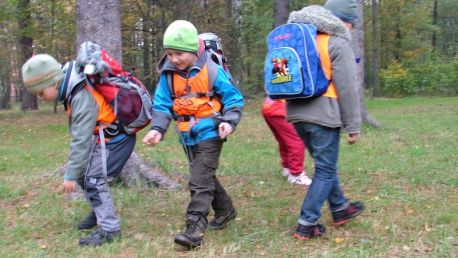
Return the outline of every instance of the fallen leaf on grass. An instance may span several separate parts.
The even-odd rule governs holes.
[[[336,239],[335,237],[335,242],[339,244],[340,243],[341,243],[346,239],[337,237]]]

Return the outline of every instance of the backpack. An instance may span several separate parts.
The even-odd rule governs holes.
[[[84,73],[85,83],[80,83],[81,90],[86,82],[96,90],[105,98],[112,107],[117,119],[127,134],[132,135],[136,133],[145,127],[150,123],[152,116],[152,102],[150,94],[141,82],[133,75],[133,71],[129,72],[124,71],[121,65],[107,53],[107,51],[100,46],[90,41],[86,41],[80,47],[76,60],[76,64],[80,73]],[[75,92],[79,90],[75,88]]]
[[[222,49],[222,45],[221,40],[217,35],[211,32],[205,32],[207,33],[202,33],[198,35],[199,39],[203,41],[204,48],[207,53],[207,57],[217,64],[223,67],[228,76],[230,81],[233,85],[237,87],[237,86],[233,78],[228,66],[227,60]]]
[[[322,66],[316,44],[317,28],[312,24],[287,23],[272,30],[266,38],[268,51],[264,62],[265,66],[264,70],[265,88],[267,95],[273,99],[284,99],[307,98],[319,96],[326,92],[330,82],[326,77]]]

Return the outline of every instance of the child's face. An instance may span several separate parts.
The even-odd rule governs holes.
[[[46,101],[52,102],[56,100],[58,96],[58,92],[59,93],[57,88],[58,82],[50,87],[47,87],[37,94],[40,98]]]
[[[194,53],[177,50],[171,49],[166,49],[166,53],[168,58],[177,68],[178,69],[183,71],[188,69],[189,68],[196,62],[197,58],[196,54]]]

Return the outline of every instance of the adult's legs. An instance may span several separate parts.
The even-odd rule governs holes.
[[[330,128],[310,123],[301,122],[295,124],[295,128],[303,140],[313,159],[315,164],[315,173],[313,179],[303,203],[298,223],[306,226],[311,225],[316,225],[321,215],[320,211],[325,200],[329,199],[334,207],[345,205],[347,201],[340,188],[339,181],[337,174],[337,166],[339,147],[340,128]]]

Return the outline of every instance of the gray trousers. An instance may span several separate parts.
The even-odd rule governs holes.
[[[223,141],[218,139],[219,140],[209,140],[200,142],[197,146],[188,147],[190,158],[192,161],[191,172],[191,176],[189,180],[189,187],[191,198],[187,208],[187,214],[207,216],[211,206],[215,212],[215,216],[222,216],[228,214],[234,207],[231,199],[215,175],[223,143]]]
[[[128,136],[119,142],[110,144],[106,144],[107,166],[107,178],[103,175],[102,156],[101,151],[102,153],[101,145],[93,141],[89,160],[85,175],[79,178],[78,182],[85,191],[86,197],[96,215],[98,227],[108,232],[120,231],[120,221],[117,215],[114,207],[112,195],[109,189],[107,179],[109,181],[118,176],[131,154],[135,146],[136,140],[136,135]]]

